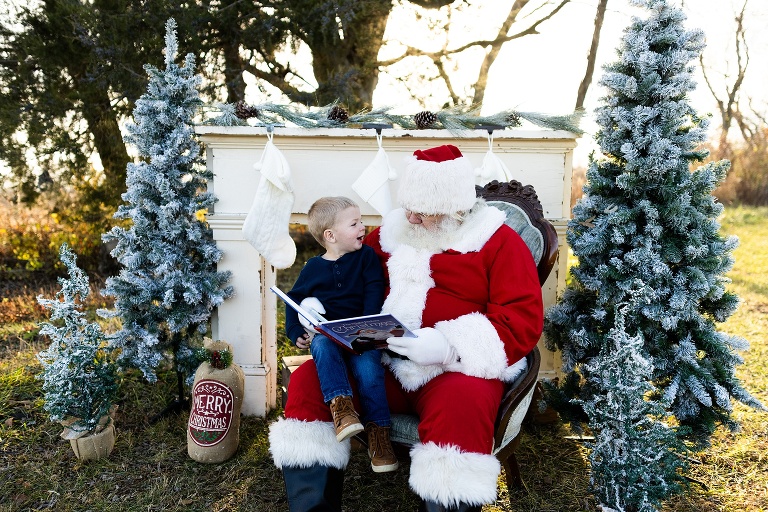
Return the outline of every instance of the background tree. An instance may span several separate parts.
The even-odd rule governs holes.
[[[472,48],[485,48],[488,53],[480,67],[473,100],[464,100],[461,93],[446,94],[446,104],[481,102],[488,70],[503,43],[535,32],[538,26],[561,10],[569,0],[550,5],[547,0],[515,0],[506,21],[493,38],[431,54],[410,47],[396,58],[381,63],[378,59],[389,15],[395,4],[390,0],[268,0],[252,2],[198,0],[181,4],[164,0],[43,0],[37,3],[9,2],[0,27],[0,159],[12,169],[7,184],[16,189],[20,200],[32,201],[45,186],[69,180],[80,187],[91,223],[104,216],[104,210],[113,210],[120,202],[120,193],[125,189],[125,166],[132,158],[119,132],[147,83],[141,67],[146,62],[157,66],[165,19],[176,18],[185,46],[195,49],[206,81],[200,90],[207,102],[244,100],[247,74],[254,76],[259,87],[279,91],[290,102],[308,106],[326,105],[338,99],[352,111],[370,106],[381,69],[393,63],[425,57],[440,68],[450,90],[450,58]],[[422,9],[435,10],[467,0],[401,0]],[[300,46],[308,49],[312,57],[309,77],[293,63],[293,55]],[[523,8],[528,15],[524,27],[516,31],[512,25]],[[95,171],[93,160],[100,161],[103,171]]]
[[[749,63],[749,49],[747,43],[744,22],[745,13],[747,8],[748,0],[744,0],[741,10],[735,16],[735,30],[734,34],[736,63],[735,76],[732,83],[725,83],[723,96],[716,91],[714,83],[709,76],[710,72],[705,64],[703,53],[699,56],[699,60],[704,80],[716,102],[721,121],[721,127],[718,146],[721,151],[727,153],[729,144],[728,135],[732,126],[738,115],[741,88],[745,78]]]
[[[146,84],[141,67],[144,62],[150,62],[148,48],[161,49],[161,22],[136,10],[140,3],[109,0],[97,0],[93,2],[47,0],[40,3],[11,4],[0,29],[0,47],[2,51],[0,106],[0,157],[12,170],[11,182],[18,188],[22,200],[31,201],[46,183],[62,174],[80,185],[87,205],[105,204],[113,209],[119,202],[120,194],[125,188],[125,168],[131,159],[122,140],[120,125]],[[104,172],[96,171],[91,160],[97,155]],[[104,214],[97,212],[92,221]]]
[[[734,144],[729,144],[727,156],[732,160],[733,170],[723,184],[714,192],[717,196],[725,201],[756,206],[764,206],[768,204],[768,119],[762,114],[753,109],[748,113],[743,113],[740,108],[735,113],[740,132],[743,140]]]
[[[554,2],[535,0],[514,0],[501,24],[491,38],[477,40],[457,45],[451,42],[455,35],[452,29],[454,21],[468,10],[469,2],[453,2],[443,15],[429,20],[429,34],[433,37],[441,40],[441,49],[434,51],[426,51],[417,47],[403,44],[399,41],[388,41],[384,44],[402,47],[396,57],[380,61],[378,65],[382,68],[389,68],[407,60],[419,62],[417,73],[396,74],[395,78],[406,86],[411,92],[411,96],[424,104],[424,91],[429,89],[427,83],[436,81],[444,84],[447,95],[441,95],[446,106],[471,105],[481,105],[484,99],[490,70],[497,58],[502,47],[506,43],[526,36],[537,35],[539,27],[559,13],[571,0],[561,0]],[[455,84],[455,73],[450,72],[460,67],[467,73],[466,65],[459,64],[459,59],[470,52],[480,50],[476,77],[466,91],[460,91]],[[411,2],[418,5],[423,5],[418,2]]]
[[[720,129],[717,141],[713,145],[713,154],[715,158],[728,158],[732,164],[732,169],[724,183],[715,191],[715,195],[723,201],[730,203],[740,203],[759,206],[768,204],[768,133],[765,115],[760,107],[755,106],[750,98],[744,98],[743,87],[749,67],[750,58],[747,29],[744,22],[751,16],[748,10],[748,0],[744,0],[740,10],[734,14],[733,53],[735,64],[728,65],[721,80],[715,79],[713,75],[719,74],[718,70],[706,64],[703,54],[700,59],[704,80],[715,102],[720,119]],[[733,136],[735,131],[740,135],[740,139]]]
[[[738,306],[738,298],[726,290],[736,239],[721,236],[717,219],[724,209],[710,193],[726,176],[728,161],[712,162],[692,171],[688,168],[707,156],[696,147],[704,141],[707,122],[690,106],[687,94],[694,89],[691,60],[697,59],[703,47],[703,32],[684,30],[684,14],[665,0],[636,0],[636,4],[648,8],[648,19],[634,19],[623,36],[617,61],[607,66],[601,83],[608,91],[595,115],[600,128],[596,136],[604,157],[590,161],[583,198],[575,206],[566,237],[579,261],[561,301],[547,312],[545,329],[552,347],[560,348],[567,377],[559,388],[550,389],[549,399],[566,417],[589,422],[582,409],[569,401],[577,397],[583,404],[595,400],[605,387],[595,387],[592,363],[609,340],[608,335],[618,327],[615,309],[626,303],[623,327],[629,336],[641,336],[653,370],[652,382],[657,392],[647,398],[664,406],[679,424],[678,437],[705,447],[717,424],[737,428],[731,416],[732,398],[754,407],[762,407],[740,384],[734,369],[743,361],[736,351],[746,348],[746,341],[717,331],[717,323],[724,322]]]
[[[197,89],[201,79],[195,72],[194,55],[187,54],[182,68],[175,63],[177,45],[175,21],[169,19],[166,29],[165,70],[145,66],[150,78],[146,93],[135,103],[134,122],[128,125],[128,141],[138,149],[142,161],[129,164],[127,170],[128,191],[124,195],[127,204],[120,205],[115,217],[132,221],[130,228],[115,227],[103,238],[117,242],[113,254],[122,266],[120,274],[107,280],[104,294],[115,297],[115,311],[101,311],[104,316],[120,316],[122,329],[112,336],[112,345],[120,350],[119,362],[140,369],[148,380],[156,381],[155,370],[166,357],[171,356],[179,378],[179,401],[183,400],[183,376],[192,374],[198,363],[192,347],[206,330],[212,310],[232,294],[232,288],[225,286],[230,273],[217,272],[216,265],[222,254],[213,241],[211,229],[198,214],[212,206],[215,200],[211,193],[201,192],[212,175],[201,163],[199,146],[195,141],[192,120],[201,102]]]

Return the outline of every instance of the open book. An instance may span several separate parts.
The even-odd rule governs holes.
[[[276,286],[272,286],[270,290],[277,295],[288,305],[311,324],[315,330],[331,339],[348,351],[358,354],[368,350],[387,348],[386,339],[393,336],[406,337],[417,337],[392,315],[384,313],[329,321],[313,310],[309,311],[303,308]]]

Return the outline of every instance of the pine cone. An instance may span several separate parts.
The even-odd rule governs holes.
[[[346,109],[338,105],[334,105],[329,111],[327,115],[328,119],[341,123],[345,123],[349,120],[349,115]]]
[[[437,115],[429,111],[423,111],[418,113],[414,116],[414,120],[418,129],[426,129],[432,126],[437,120]]]
[[[516,127],[521,125],[520,118],[518,114],[514,112],[508,115],[506,119],[510,126]]]
[[[247,119],[257,117],[259,113],[258,109],[247,104],[241,100],[236,102],[234,110],[235,116],[241,119]]]

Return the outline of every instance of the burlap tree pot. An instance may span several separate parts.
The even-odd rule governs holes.
[[[190,413],[187,432],[188,455],[196,461],[206,463],[216,463],[226,461],[235,454],[239,444],[240,413],[243,401],[244,387],[244,373],[238,365],[231,362],[232,347],[224,341],[213,341],[206,339],[204,344],[208,354],[208,360],[203,362],[196,371],[192,390],[192,407]]]
[[[77,458],[84,461],[89,460],[95,460],[109,456],[114,447],[116,434],[114,423],[110,422],[108,426],[103,429],[99,433],[87,435],[76,439],[70,439],[71,446]]]
[[[70,444],[75,455],[80,461],[96,460],[109,456],[115,447],[116,432],[114,420],[117,406],[113,405],[110,410],[109,414],[102,417],[97,428],[92,432],[86,432],[74,430],[71,427],[78,419],[70,417],[61,422],[65,428],[61,435],[61,437],[70,441]]]

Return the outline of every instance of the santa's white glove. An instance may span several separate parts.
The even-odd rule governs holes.
[[[321,302],[315,297],[306,297],[300,304],[302,308],[303,308],[316,317],[321,318],[326,311]],[[313,327],[311,323],[300,314],[299,315],[299,320],[306,331],[317,335],[317,331]]]
[[[424,366],[437,364],[446,365],[456,362],[458,358],[455,349],[448,342],[444,335],[434,328],[422,328],[414,331],[418,338],[406,337],[391,337],[387,340],[388,344],[388,349],[398,354],[406,357],[414,362]]]

